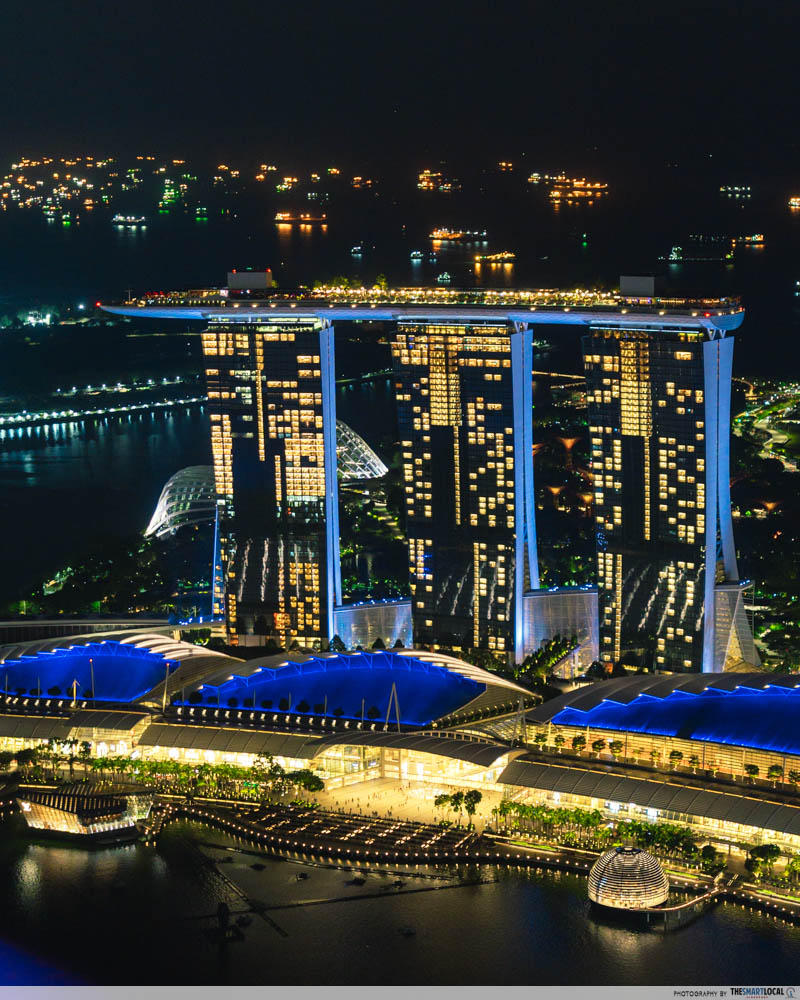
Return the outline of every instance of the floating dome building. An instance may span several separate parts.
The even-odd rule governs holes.
[[[616,847],[600,856],[591,869],[589,876],[588,894],[591,901],[601,905],[618,909],[643,909],[661,905],[667,900],[669,892],[669,882],[658,860],[646,851],[632,847]]]

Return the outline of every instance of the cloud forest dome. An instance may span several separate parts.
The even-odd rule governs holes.
[[[616,701],[612,695],[587,710],[566,706],[551,717],[552,723],[558,725],[675,737],[681,739],[720,743],[785,753],[800,754],[800,689],[776,684],[763,687],[738,686],[730,690],[709,687],[696,693],[676,689],[663,698],[642,692],[630,701]]]
[[[67,696],[116,703],[128,703],[138,700],[180,666],[178,660],[169,660],[147,648],[114,641],[102,641],[38,652],[3,662],[0,666],[0,689],[7,695],[52,697]]]
[[[353,481],[376,478],[380,478],[388,472],[388,467],[360,435],[342,421],[337,419],[336,423],[337,435],[337,457],[341,478],[346,481]]]
[[[408,725],[425,725],[464,706],[486,691],[485,685],[444,667],[425,662],[419,658],[385,652],[313,658],[303,662],[287,663],[273,670],[263,667],[248,676],[233,674],[219,684],[203,683],[181,703],[227,708],[272,709],[314,715],[337,715],[349,719],[372,718],[383,720],[388,713],[393,721],[399,712],[401,722]]]
[[[164,486],[145,533],[147,537],[154,535],[159,538],[175,534],[178,530],[186,526],[210,524],[214,519],[216,507],[216,495],[213,465],[201,465],[183,468],[174,473]],[[337,420],[337,458],[340,477],[345,483],[381,478],[388,472],[388,467],[360,435],[342,421]]]

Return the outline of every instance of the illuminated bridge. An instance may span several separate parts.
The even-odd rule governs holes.
[[[315,318],[332,322],[345,320],[398,321],[426,321],[447,320],[465,323],[500,322],[589,326],[610,324],[615,327],[646,328],[703,327],[713,336],[739,327],[745,313],[738,298],[691,298],[623,296],[618,293],[587,289],[562,290],[544,289],[464,289],[416,287],[390,289],[322,287],[313,289],[279,290],[271,288],[245,289],[198,289],[179,292],[151,293],[121,304],[102,306],[106,311],[127,316],[145,315],[155,318],[179,318],[209,321],[224,319],[246,322],[248,317],[264,322],[265,314],[273,318]]]

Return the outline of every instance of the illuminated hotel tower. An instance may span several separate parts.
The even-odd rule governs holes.
[[[583,340],[588,392],[600,604],[600,654],[605,662],[618,662],[626,650],[652,650],[655,669],[674,671],[716,671],[736,662],[759,663],[744,614],[743,587],[738,578],[730,512],[729,469],[730,398],[733,340],[712,328],[675,328],[624,329],[595,327]]]
[[[206,362],[215,482],[221,508],[219,548],[225,579],[224,609],[228,632],[233,642],[257,644],[271,638],[286,647],[296,639],[301,645],[318,646],[333,634],[334,604],[342,602],[339,557],[333,327],[318,319],[270,321],[262,316],[215,319],[201,337]],[[221,612],[222,594],[216,594],[216,611]]]
[[[520,324],[419,323],[400,321],[392,343],[407,518],[414,642],[423,646],[488,649],[499,655],[523,659],[523,592],[539,586],[534,517],[532,442],[532,337],[530,329]]]

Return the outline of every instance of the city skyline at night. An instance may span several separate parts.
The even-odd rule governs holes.
[[[619,0],[614,5],[326,3],[59,3],[43,0],[4,17],[0,151],[0,711],[0,991],[42,986],[154,998],[181,987],[235,1000],[236,989],[438,993],[453,988],[499,997],[522,986],[533,998],[795,997],[800,959],[800,142],[796,136],[798,0]]]

